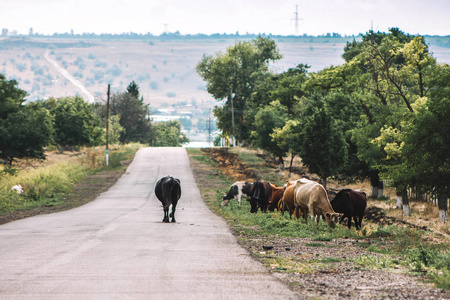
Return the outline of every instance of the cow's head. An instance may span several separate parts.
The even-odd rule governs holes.
[[[339,220],[339,218],[343,215],[340,213],[331,213],[327,212],[325,215],[325,220],[327,223],[331,228],[335,228],[336,224],[338,224]]]
[[[236,185],[232,185],[227,195],[224,195],[222,199],[221,205],[222,207],[228,205],[229,201],[234,198],[234,197],[238,195],[239,191],[239,187]]]

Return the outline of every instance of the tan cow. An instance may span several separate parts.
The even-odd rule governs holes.
[[[285,210],[286,211],[290,211],[289,212],[291,218],[293,213],[295,215],[294,216],[298,218],[299,217],[298,213],[296,213],[294,201],[294,187],[295,181],[286,181],[284,185],[284,192],[282,197],[278,204],[278,211],[280,211],[283,215]]]
[[[341,214],[335,212],[332,207],[328,198],[327,192],[323,186],[317,182],[306,179],[300,179],[294,182],[296,183],[289,185],[294,187],[294,203],[296,211],[301,210],[306,223],[308,218],[308,213],[312,218],[316,217],[318,223],[320,216],[323,216],[327,224],[333,229],[338,222]]]

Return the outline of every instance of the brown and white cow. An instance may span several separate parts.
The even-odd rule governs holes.
[[[319,222],[319,217],[323,216],[327,224],[333,229],[339,221],[341,214],[335,212],[329,201],[327,193],[324,187],[317,182],[306,179],[299,179],[293,184],[294,188],[294,202],[295,208],[301,210],[306,223],[308,218],[308,213],[312,218],[317,217],[317,222]]]
[[[222,207],[228,205],[229,201],[235,197],[237,197],[238,203],[240,207],[241,204],[241,199],[243,195],[250,196],[251,196],[250,192],[251,186],[252,188],[252,183],[247,182],[243,181],[239,181],[232,184],[228,193],[224,196],[222,201],[221,204]]]

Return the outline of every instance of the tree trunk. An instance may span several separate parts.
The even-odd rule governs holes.
[[[326,178],[322,178],[323,185],[326,191],[327,189],[327,178],[325,177]]]
[[[402,208],[402,192],[397,190],[396,193],[396,207],[398,208]]]
[[[444,223],[448,222],[448,209],[447,194],[443,192],[439,192],[438,197],[438,198],[439,218],[441,223],[442,222]]]
[[[381,198],[383,197],[384,185],[382,180],[379,180],[378,183],[378,197],[376,198]]]
[[[282,170],[284,171],[285,169],[284,160],[282,156],[279,156],[279,165],[280,171]]]
[[[295,155],[296,154],[291,153],[291,158],[289,168],[289,173],[288,178],[292,177],[291,176],[293,162]]]
[[[377,197],[378,199],[378,187],[379,177],[377,172],[372,172],[370,176],[372,191],[372,197],[376,199]]]
[[[406,188],[403,188],[402,191],[402,199],[403,215],[406,216],[411,216],[410,208],[409,204],[408,193]]]

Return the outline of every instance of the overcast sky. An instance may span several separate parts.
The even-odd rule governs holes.
[[[0,0],[0,28],[7,28],[11,31],[16,30],[21,34],[28,34],[31,27],[35,33],[49,34],[69,32],[80,33],[120,33],[127,32],[160,34],[166,31],[171,32],[178,31],[182,34],[245,33],[260,33],[286,35],[298,34],[319,35],[335,32],[345,35],[364,33],[370,29],[386,31],[391,27],[398,27],[405,33],[427,35],[450,35],[450,0],[235,0],[23,0]],[[298,5],[298,30],[296,33],[295,16],[296,5]]]

